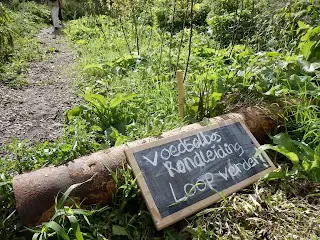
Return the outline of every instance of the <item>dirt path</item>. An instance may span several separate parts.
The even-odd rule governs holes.
[[[52,29],[44,29],[37,36],[42,48],[48,51],[48,58],[43,61],[30,63],[28,80],[30,85],[22,89],[13,89],[6,86],[0,86],[0,146],[13,137],[20,139],[30,139],[34,142],[40,140],[52,140],[58,137],[61,133],[63,128],[64,112],[73,106],[77,100],[76,94],[73,92],[72,87],[74,80],[72,72],[75,60],[75,54],[67,45],[63,38],[59,35],[55,40],[51,33]]]

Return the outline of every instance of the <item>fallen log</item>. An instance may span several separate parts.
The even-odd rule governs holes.
[[[48,167],[13,177],[13,188],[19,215],[23,223],[28,226],[33,226],[38,225],[47,220],[53,215],[55,196],[60,192],[64,192],[73,184],[83,182],[95,175],[92,180],[75,189],[71,196],[82,201],[82,206],[86,206],[92,204],[101,204],[103,205],[112,203],[112,193],[115,192],[115,185],[107,169],[114,170],[121,167],[123,161],[126,161],[124,150],[129,147],[137,146],[149,142],[157,140],[160,137],[149,137],[120,146],[107,149],[79,158],[61,166],[55,167]],[[278,117],[277,110],[273,110],[257,107],[250,107],[238,110],[236,113],[231,113],[213,118],[209,120],[213,125],[228,119],[242,119],[259,142],[262,142],[266,135],[275,125]],[[160,138],[164,138],[182,133],[188,131],[205,127],[200,123],[196,123],[163,133]]]

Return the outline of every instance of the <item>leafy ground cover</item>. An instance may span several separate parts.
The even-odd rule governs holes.
[[[35,35],[50,22],[50,15],[48,9],[47,9],[32,2],[24,2],[20,3],[13,1],[17,3],[12,4],[11,8],[5,7],[5,5],[1,4],[0,9],[0,48],[1,52],[0,61],[0,83],[15,87],[20,87],[28,83],[25,79],[29,62],[36,59],[41,59],[44,53],[40,51],[39,47],[35,38]]]
[[[24,229],[17,222],[10,180],[15,174],[39,168],[44,165],[65,163],[77,157],[109,146],[118,145],[136,139],[152,135],[209,117],[213,117],[241,106],[252,105],[275,104],[282,108],[281,121],[270,137],[270,144],[262,146],[261,150],[273,149],[269,153],[278,169],[256,184],[228,197],[197,214],[161,232],[156,232],[136,184],[129,170],[120,169],[113,175],[118,187],[112,206],[84,210],[77,204],[64,206],[71,189],[56,204],[56,214],[49,223],[32,230],[34,239],[237,239],[318,239],[320,235],[319,202],[320,160],[319,57],[320,49],[319,4],[315,1],[279,1],[275,4],[268,1],[230,1],[218,0],[213,3],[206,1],[199,2],[187,1],[114,1],[112,8],[88,2],[90,11],[87,15],[67,23],[65,35],[78,51],[78,65],[79,79],[76,85],[83,102],[65,113],[65,132],[55,143],[41,142],[35,145],[17,141],[7,145],[4,150],[9,154],[1,158],[1,202],[2,224],[0,230],[0,239],[19,238],[19,232]],[[186,98],[186,116],[183,120],[178,117],[175,80],[176,69],[188,70],[185,76]],[[124,182],[116,181],[119,174],[124,177]]]

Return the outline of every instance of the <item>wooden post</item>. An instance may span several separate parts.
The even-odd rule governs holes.
[[[184,74],[182,70],[177,70],[177,76],[178,94],[178,104],[179,114],[181,118],[184,118],[184,85],[183,81],[184,77]]]

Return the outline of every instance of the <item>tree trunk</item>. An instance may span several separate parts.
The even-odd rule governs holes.
[[[23,223],[28,226],[34,226],[48,220],[53,214],[55,197],[59,193],[64,192],[73,184],[83,182],[89,179],[96,174],[92,180],[75,189],[72,194],[73,198],[83,201],[82,206],[86,206],[92,204],[101,204],[103,205],[112,203],[112,194],[115,190],[115,185],[107,169],[114,170],[122,166],[122,162],[127,160],[124,153],[125,148],[141,145],[145,143],[157,140],[159,138],[153,137],[135,141],[122,146],[114,147],[94,153],[90,155],[79,158],[61,166],[55,167],[47,167],[29,173],[25,173],[14,177],[13,182],[14,191],[18,212]],[[278,117],[277,110],[272,110],[256,107],[249,107],[240,110],[235,113],[231,113],[210,119],[211,124],[215,124],[221,122],[227,119],[242,119],[259,142],[263,142],[266,135],[275,125]],[[164,138],[195,129],[199,129],[204,126],[199,123],[184,126],[184,127],[163,133],[160,138]]]

